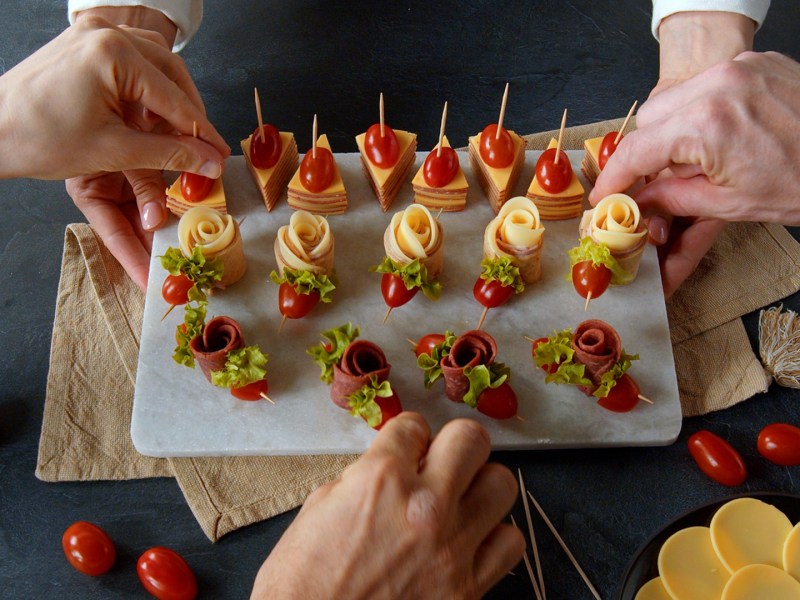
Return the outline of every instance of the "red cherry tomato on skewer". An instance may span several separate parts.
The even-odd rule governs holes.
[[[573,172],[569,159],[563,151],[560,151],[558,164],[555,162],[556,152],[556,148],[551,148],[544,151],[537,161],[535,169],[536,177],[539,183],[544,190],[550,193],[558,193],[566,189],[569,185],[571,181]]]
[[[480,412],[492,418],[501,420],[512,418],[517,414],[518,404],[517,398],[515,393],[508,383],[504,382],[499,386],[495,388],[488,388],[482,392],[478,399],[476,408]]]
[[[385,398],[376,396],[375,401],[381,409],[381,422],[373,428],[379,431],[388,420],[398,415],[403,409],[399,398],[395,392],[390,396]]]
[[[598,167],[602,170],[607,162],[608,158],[615,152],[618,146],[618,142],[614,142],[619,132],[613,131],[605,135],[600,145],[598,160]],[[620,142],[624,136],[620,136]]]
[[[109,571],[114,564],[116,556],[115,545],[108,535],[99,527],[91,523],[83,521],[78,521],[69,526],[65,531],[62,537],[62,547],[65,555],[70,564],[81,573],[92,576],[99,576]]]
[[[610,411],[622,413],[631,411],[639,403],[640,388],[633,378],[627,374],[623,374],[612,388],[607,396],[603,398],[599,398],[597,402],[600,406]]]
[[[776,464],[784,466],[795,466],[800,465],[800,428],[790,424],[782,423],[773,423],[764,427],[759,434],[757,442],[757,447],[760,454],[765,458]]]
[[[500,136],[497,138],[497,124],[493,123],[486,126],[481,134],[479,142],[479,153],[484,162],[491,167],[496,168],[504,168],[510,165],[514,160],[514,143],[509,133],[505,128],[501,128]]]
[[[162,296],[166,302],[172,305],[180,305],[188,303],[188,293],[195,283],[182,273],[178,275],[167,275],[162,286]]]
[[[428,334],[421,337],[417,343],[414,350],[416,357],[418,357],[424,354],[430,356],[434,347],[444,342],[445,338],[444,334]]]
[[[488,308],[495,308],[503,304],[509,300],[514,293],[514,288],[510,286],[505,286],[498,280],[494,279],[490,280],[486,280],[479,276],[473,287],[473,294],[476,300],[484,306]]]
[[[185,200],[193,203],[200,202],[206,199],[212,188],[215,180],[196,174],[188,172],[182,172],[180,183],[181,192]]]
[[[282,315],[287,318],[294,319],[301,318],[308,314],[320,300],[320,294],[316,291],[306,294],[299,293],[287,282],[282,282],[279,287],[279,309]]]
[[[232,387],[230,390],[231,395],[243,401],[254,401],[262,399],[268,392],[268,384],[266,379],[262,379],[240,387]]]
[[[609,286],[612,274],[610,270],[603,265],[596,265],[590,260],[585,260],[575,264],[572,269],[572,278],[573,284],[578,294],[586,299],[590,291],[593,299],[600,297],[606,290]]]
[[[313,154],[313,149],[310,149],[305,155],[300,166],[300,181],[304,188],[313,193],[320,193],[330,186],[334,178],[335,172],[335,167],[333,155],[327,148],[316,147],[316,158]]]
[[[402,278],[392,273],[383,273],[381,280],[381,291],[384,299],[387,305],[392,308],[396,308],[403,305],[411,300],[420,289],[416,287],[409,290],[406,286]]]
[[[149,593],[160,600],[193,600],[197,594],[197,585],[194,573],[184,559],[178,554],[172,550],[164,547],[153,547],[143,553],[137,561],[137,573],[142,584]]]
[[[731,487],[741,485],[746,478],[746,467],[739,453],[726,441],[712,432],[705,430],[701,430],[690,436],[688,443],[689,451],[701,470],[709,477],[719,483]]]
[[[263,134],[263,141],[257,126],[251,137],[249,152],[250,162],[256,167],[260,169],[266,169],[275,166],[280,158],[282,147],[282,141],[278,129],[270,124],[264,124],[262,128]]]
[[[432,150],[427,156],[423,166],[423,178],[428,185],[435,188],[442,188],[449,184],[455,177],[458,172],[459,166],[459,162],[456,152],[452,148],[443,146],[440,153],[437,157],[437,149]]]
[[[379,122],[369,127],[366,133],[364,141],[365,153],[370,161],[376,166],[380,168],[390,168],[396,164],[399,158],[400,152],[400,147],[395,133],[390,127],[384,124],[384,135],[381,137],[381,127]]]

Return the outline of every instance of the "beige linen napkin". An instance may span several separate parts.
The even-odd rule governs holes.
[[[36,476],[45,481],[121,479],[174,475],[204,532],[213,541],[234,529],[278,514],[301,504],[310,491],[337,476],[356,456],[309,456],[155,459],[141,456],[133,449],[129,430],[144,297],[86,224],[74,224],[67,227],[51,350],[51,360]],[[728,227],[697,271],[667,305],[683,411],[686,416],[706,413],[732,405],[768,388],[769,379],[751,349],[740,316],[795,292],[800,286],[800,245],[781,227],[739,223]],[[580,149],[585,138],[603,135],[621,125],[622,119],[565,130],[565,148]],[[555,131],[527,137],[531,150],[543,149]],[[709,347],[720,348],[721,352],[706,352]]]

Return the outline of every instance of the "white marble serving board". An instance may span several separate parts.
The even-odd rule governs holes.
[[[384,257],[382,235],[393,213],[406,207],[414,199],[409,177],[390,212],[382,213],[360,167],[358,153],[335,155],[349,195],[348,212],[328,218],[334,237],[339,286],[331,304],[320,304],[304,319],[287,321],[279,335],[278,287],[267,276],[276,266],[272,245],[278,228],[288,222],[291,213],[284,196],[272,213],[267,213],[241,155],[228,159],[223,179],[230,213],[241,220],[248,270],[242,281],[210,298],[208,317],[224,314],[240,322],[247,344],[257,344],[270,355],[267,367],[270,396],[276,403],[240,401],[208,383],[199,370],[177,365],[172,359],[175,327],[184,319],[180,307],[160,321],[167,306],[160,293],[165,273],[158,258],[170,245],[177,246],[177,218],[155,234],[132,415],[132,439],[139,453],[154,456],[284,455],[364,452],[377,432],[330,401],[329,388],[319,380],[319,368],[304,351],[320,341],[320,332],[350,321],[361,328],[361,338],[380,344],[392,366],[390,380],[406,409],[423,413],[435,432],[455,417],[472,417],[489,429],[494,449],[522,449],[665,445],[674,442],[681,427],[681,412],[669,331],[655,249],[648,245],[636,280],[628,286],[611,288],[584,312],[584,301],[565,277],[569,267],[567,250],[578,243],[578,219],[546,223],[542,280],[502,307],[490,311],[483,327],[497,339],[499,360],[510,366],[522,420],[495,421],[444,396],[442,381],[426,392],[409,342],[425,334],[450,330],[459,333],[476,327],[483,307],[472,298],[472,286],[480,271],[483,229],[494,215],[471,170],[466,154],[459,153],[470,186],[466,211],[440,215],[445,235],[445,269],[440,279],[445,291],[436,303],[419,294],[408,304],[393,311],[386,324],[381,324],[386,308],[380,290],[380,275],[368,271]],[[535,366],[526,336],[537,338],[589,318],[605,319],[619,331],[627,352],[641,355],[630,371],[653,405],[640,402],[631,413],[620,414],[607,411],[572,386],[545,385],[543,372]],[[531,179],[538,153],[530,150],[515,193],[523,195]],[[583,152],[568,152],[577,174]],[[413,174],[426,156],[419,152]]]

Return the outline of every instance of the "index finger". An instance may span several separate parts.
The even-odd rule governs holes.
[[[416,472],[421,460],[427,453],[430,441],[430,427],[424,418],[417,413],[403,411],[395,417],[389,420],[381,429],[367,451],[364,457],[384,455],[389,455],[412,463]]]

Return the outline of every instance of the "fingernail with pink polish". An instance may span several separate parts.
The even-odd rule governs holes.
[[[648,225],[650,236],[653,242],[657,245],[661,245],[667,242],[669,234],[669,223],[662,217],[657,215],[650,218]]]
[[[216,179],[220,177],[222,172],[221,166],[219,163],[212,161],[208,161],[201,166],[199,174],[209,178]]]
[[[159,227],[165,219],[166,215],[166,210],[160,201],[152,201],[145,204],[142,209],[141,214],[142,225],[145,230],[150,231]]]

